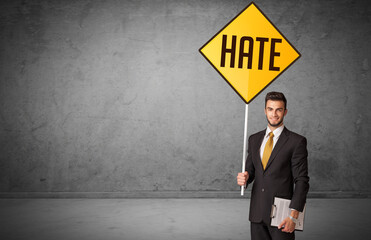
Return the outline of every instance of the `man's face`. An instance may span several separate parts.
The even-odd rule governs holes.
[[[268,100],[266,104],[265,113],[268,122],[270,127],[276,128],[280,127],[283,123],[284,116],[287,114],[287,109],[285,109],[283,101],[278,101]]]

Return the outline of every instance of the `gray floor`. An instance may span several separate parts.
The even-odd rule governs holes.
[[[151,240],[160,239],[164,240],[171,239],[197,240],[208,239],[250,239],[249,230],[248,213],[249,199],[244,199],[0,199],[0,240],[18,239],[57,240],[79,239],[80,240],[125,239]],[[353,239],[370,239],[369,235],[371,206],[371,199],[308,199],[304,232],[296,232],[297,239]]]

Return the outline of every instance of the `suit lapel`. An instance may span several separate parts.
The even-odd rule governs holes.
[[[275,158],[278,153],[282,148],[285,144],[289,138],[289,130],[285,129],[287,128],[285,126],[284,129],[281,134],[273,150],[269,159],[265,170],[267,170],[270,165]]]
[[[256,145],[257,143],[257,147],[254,149],[257,149],[257,152],[256,153],[258,157],[258,165],[261,165],[263,171],[264,171],[262,165],[262,161],[260,155],[260,148],[262,144],[265,134],[266,130],[264,130],[260,132],[257,138]]]

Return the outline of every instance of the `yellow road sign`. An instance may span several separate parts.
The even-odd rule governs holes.
[[[233,19],[203,46],[202,46],[199,51],[221,75],[247,104],[250,102],[296,60],[300,57],[300,54],[255,4],[252,2],[239,14]]]

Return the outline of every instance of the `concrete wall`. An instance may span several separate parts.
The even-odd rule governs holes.
[[[153,191],[236,191],[235,175],[241,168],[244,115],[244,103],[197,50],[251,1],[179,1],[161,0],[109,1],[0,1],[0,192],[120,192]],[[367,1],[338,0],[334,1],[256,1],[256,3],[303,56],[250,104],[249,119],[249,134],[267,127],[263,111],[265,92],[275,90],[284,92],[288,99],[289,112],[285,120],[288,128],[306,136],[308,140],[311,191],[336,191],[371,192],[370,134],[371,107],[368,102],[371,91],[370,59],[371,53],[371,4]]]

